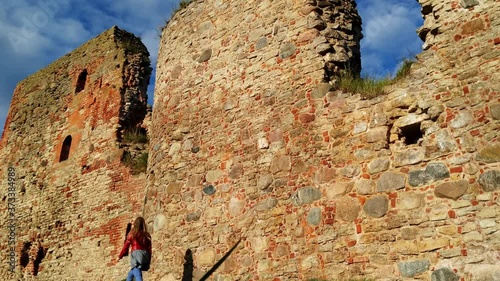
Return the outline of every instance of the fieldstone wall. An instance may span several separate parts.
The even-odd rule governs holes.
[[[129,267],[128,261],[116,262],[123,243],[127,223],[141,213],[144,198],[145,174],[132,176],[129,168],[122,164],[121,159],[123,152],[120,135],[125,128],[134,127],[141,122],[146,114],[146,92],[151,70],[148,51],[138,38],[127,32],[114,27],[17,84],[0,146],[0,175],[1,192],[0,249],[3,258],[11,254],[8,224],[15,223],[15,272],[11,273],[6,257],[0,265],[1,280],[116,280],[125,275]],[[15,188],[14,196],[7,190],[9,166],[13,168],[15,175],[13,181]],[[8,210],[8,203],[14,198],[15,210]]]
[[[495,280],[500,278],[500,198],[499,90],[500,18],[499,1],[421,1],[425,24],[419,31],[425,48],[407,79],[388,89],[389,94],[370,100],[337,91],[330,82],[336,69],[359,58],[360,23],[353,1],[231,1],[209,0],[194,2],[176,14],[163,31],[157,69],[155,100],[150,128],[151,138],[146,214],[153,231],[154,256],[149,278],[156,280],[181,280],[185,252],[192,249],[196,278],[208,269],[242,236],[243,242],[215,274],[217,280],[288,280],[370,278],[377,280]]]

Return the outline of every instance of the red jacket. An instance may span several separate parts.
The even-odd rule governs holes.
[[[132,246],[131,248],[131,252],[135,250],[145,250],[150,254],[152,254],[151,238],[149,234],[146,236],[145,243],[142,243],[142,241],[137,240],[132,236],[131,232],[127,237],[127,239],[119,255],[119,259],[121,259],[125,254],[130,246]]]

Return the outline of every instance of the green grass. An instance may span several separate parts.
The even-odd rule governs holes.
[[[414,59],[405,58],[401,64],[398,70],[394,79],[395,81],[402,79],[406,77],[410,74],[411,68],[411,66],[417,61]]]
[[[129,151],[124,151],[124,152],[121,158],[121,162],[125,165],[131,168],[131,170],[132,174],[137,175],[135,174],[145,173],[147,169],[148,156],[149,156],[147,152],[144,152],[138,156],[134,158],[130,153]]]
[[[346,72],[340,75],[338,82],[338,88],[345,92],[354,93],[358,93],[365,98],[370,99],[387,93],[384,90],[385,87],[391,85],[391,79],[387,78],[377,79],[369,77],[363,78]]]
[[[411,67],[415,61],[414,59],[407,59],[409,58],[403,60],[401,64],[394,77],[389,76],[382,78],[374,78],[369,76],[364,78],[353,74],[348,70],[343,73],[339,76],[338,83],[338,89],[346,92],[355,94],[358,93],[363,97],[369,99],[374,98],[378,96],[388,94],[385,90],[386,87],[391,85],[406,77],[410,74]]]
[[[148,143],[149,140],[147,135],[144,131],[137,128],[126,129],[123,135],[123,138],[124,142],[129,143]]]

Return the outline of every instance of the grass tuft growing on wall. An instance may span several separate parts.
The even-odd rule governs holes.
[[[411,67],[416,61],[415,59],[411,59],[407,58],[405,59],[404,59],[396,73],[394,80],[398,80],[402,79],[406,77],[410,74],[411,68]]]
[[[143,153],[136,157],[132,157],[132,156],[129,151],[125,151],[122,156],[121,160],[123,164],[131,168],[131,170],[132,174],[137,175],[135,174],[145,173],[147,169],[148,156],[148,152],[143,152]]]
[[[138,128],[133,128],[125,130],[123,137],[124,142],[129,143],[148,143],[149,140],[146,132],[145,131]]]
[[[377,79],[369,77],[365,78],[355,76],[349,73],[344,73],[339,77],[338,84],[339,89],[345,92],[353,93],[357,93],[361,94],[365,98],[373,98],[385,94],[384,89],[387,86],[391,84],[391,79],[387,78]]]

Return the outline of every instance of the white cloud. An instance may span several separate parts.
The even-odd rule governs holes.
[[[2,102],[0,108],[0,132],[3,127],[14,88],[18,82],[87,41],[114,25],[140,36],[150,52],[153,67],[156,63],[158,41],[157,30],[171,14],[171,10],[178,6],[178,0],[126,0],[116,1],[112,0],[92,1],[40,0],[17,0],[15,1],[4,1],[0,7],[0,58],[4,67],[0,68],[0,98]],[[152,102],[153,84],[148,92]]]
[[[421,52],[422,42],[417,35],[416,30],[423,24],[419,4],[413,0],[380,0],[376,1],[362,0],[358,0],[358,9],[363,21],[363,30],[364,38],[361,42],[361,49],[363,73],[378,76],[385,76],[390,73],[394,73],[395,66],[405,58],[415,55]]]

